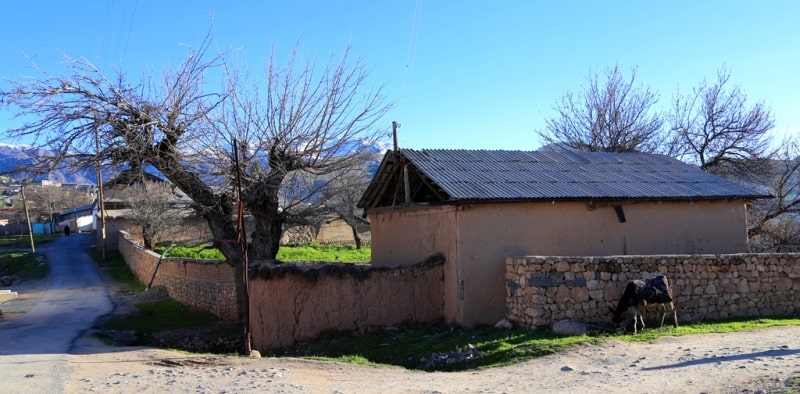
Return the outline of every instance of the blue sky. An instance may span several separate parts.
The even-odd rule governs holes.
[[[155,72],[182,59],[188,46],[197,45],[211,26],[216,49],[238,48],[239,58],[255,70],[261,67],[274,45],[279,54],[287,54],[301,39],[303,54],[323,62],[349,45],[370,71],[369,84],[384,87],[387,100],[395,105],[384,121],[388,133],[393,119],[401,123],[399,137],[401,148],[537,149],[541,144],[534,131],[543,127],[555,104],[568,89],[579,91],[589,76],[617,63],[626,74],[637,66],[637,79],[659,93],[661,106],[666,110],[678,89],[687,93],[703,79],[714,80],[717,69],[724,64],[752,102],[763,101],[773,109],[777,135],[800,132],[800,2],[794,1],[431,1],[218,1],[208,0],[186,1],[27,1],[4,2],[0,37],[0,79],[16,79],[31,72],[27,56],[49,73],[63,73],[62,54],[89,58],[109,73],[118,67],[133,75]],[[18,125],[6,109],[0,109],[0,129]]]

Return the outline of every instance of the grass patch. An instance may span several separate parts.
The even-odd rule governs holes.
[[[204,245],[193,246],[183,245],[177,245],[170,247],[170,243],[162,243],[154,247],[154,251],[162,255],[166,251],[165,257],[190,258],[193,259],[221,260],[225,259],[224,255],[217,249],[213,247]]]
[[[151,344],[154,334],[158,332],[183,328],[193,327],[207,324],[218,320],[213,314],[196,311],[178,301],[169,300],[149,303],[136,304],[139,312],[134,314],[120,317],[112,317],[98,327],[103,330],[130,331],[136,331],[137,341],[133,345],[146,345]]]
[[[129,345],[156,346],[203,352],[218,350],[227,353],[232,348],[238,347],[243,330],[240,324],[223,322],[213,314],[196,310],[175,300],[136,303],[137,312],[127,315],[111,317],[96,327],[100,338],[107,342],[114,342],[111,338],[113,332],[135,332],[135,340]],[[145,287],[130,270],[120,253],[116,251],[108,252],[103,260],[98,250],[91,255],[102,271],[113,280],[125,285],[136,293],[145,292]],[[184,349],[186,335],[191,338],[202,336],[201,347],[196,343],[192,344],[194,348]],[[155,339],[158,334],[185,329],[188,334],[163,335],[160,340]]]
[[[321,245],[314,242],[309,244],[285,245],[280,247],[279,251],[276,258],[281,261],[288,262],[315,262],[338,263],[365,263],[371,261],[371,247],[365,247],[356,250],[355,245],[337,245],[333,244]]]
[[[294,356],[361,364],[390,365],[419,370],[436,371],[466,371],[508,365],[559,352],[577,346],[601,343],[610,339],[634,342],[648,342],[663,336],[675,336],[697,334],[737,332],[780,326],[800,326],[800,318],[755,318],[682,325],[676,329],[671,327],[645,329],[643,333],[618,335],[601,334],[578,336],[558,336],[549,331],[503,330],[486,327],[472,330],[431,326],[419,327],[404,327],[394,330],[376,332],[363,335],[337,334],[274,351],[272,356]]]
[[[304,244],[286,245],[280,247],[276,260],[287,262],[312,262],[335,263],[365,263],[371,261],[371,247],[365,247],[357,250],[354,245],[322,245],[315,243]],[[204,245],[194,246],[179,245],[169,248],[169,243],[161,243],[154,248],[155,252],[162,253],[167,250],[166,257],[221,260],[225,257],[215,248]]]
[[[24,235],[7,235],[0,237],[0,248],[8,247],[11,248],[30,248],[30,236],[26,234]],[[48,242],[61,236],[59,234],[34,234],[34,244],[37,245]]]
[[[0,252],[0,277],[5,276],[15,276],[20,278],[20,280],[32,280],[45,278],[49,272],[49,265],[47,264],[46,257],[42,255],[25,252]]]
[[[679,336],[695,334],[726,333],[748,331],[773,327],[786,326],[800,326],[800,318],[792,317],[776,317],[772,318],[743,318],[729,319],[700,323],[685,324],[676,328],[665,325],[664,327],[647,329],[635,335],[631,334],[617,336],[619,339],[631,342],[646,342],[654,340],[662,336]]]
[[[491,328],[467,330],[437,326],[412,326],[389,331],[384,331],[355,336],[351,335],[339,335],[298,344],[272,355],[308,357],[361,364],[393,365],[411,369],[434,371],[464,371],[513,364],[566,349],[577,345],[599,343],[603,338],[588,336],[559,336],[547,331],[503,330]]]
[[[108,251],[104,260],[99,251],[95,250],[92,254],[92,256],[99,268],[103,270],[107,275],[117,282],[125,284],[135,291],[145,291],[145,286],[139,282],[136,276],[130,270],[121,254],[117,251]]]

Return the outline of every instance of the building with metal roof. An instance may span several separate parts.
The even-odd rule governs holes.
[[[440,252],[446,257],[444,307],[446,321],[467,326],[492,324],[503,317],[505,304],[504,260],[511,255],[570,256],[736,253],[747,251],[746,215],[748,202],[769,196],[731,182],[666,156],[648,154],[557,151],[420,150],[403,149],[387,152],[360,202],[371,222],[372,264],[386,266],[407,265]]]

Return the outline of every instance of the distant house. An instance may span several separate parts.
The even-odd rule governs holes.
[[[136,212],[132,206],[131,201],[147,199],[148,195],[145,185],[149,188],[158,187],[169,189],[170,199],[167,208],[156,204],[150,209],[170,209],[170,213],[164,215],[164,220],[170,221],[168,234],[169,240],[181,242],[198,242],[211,239],[208,228],[205,222],[192,207],[193,201],[178,189],[171,186],[169,182],[145,171],[123,171],[119,175],[103,184],[104,191],[102,213],[99,205],[95,205],[93,214],[97,233],[97,245],[112,249],[117,247],[118,235],[119,231],[125,231],[135,238],[142,239],[141,225],[136,224],[134,218],[139,216],[141,221],[142,212]],[[105,241],[103,237],[101,227],[105,227]]]
[[[372,264],[383,266],[407,265],[441,252],[446,258],[444,295],[445,320],[466,326],[494,323],[505,316],[504,259],[511,255],[572,256],[732,253],[747,251],[746,215],[748,202],[768,196],[737,185],[666,156],[637,153],[539,152],[466,150],[413,150],[388,151],[358,206],[366,210],[371,224]]]
[[[54,215],[55,227],[55,231],[60,232],[64,231],[65,227],[69,226],[71,231],[76,232],[90,232],[95,230],[94,226],[92,213],[95,208],[96,202],[94,203],[71,208]]]

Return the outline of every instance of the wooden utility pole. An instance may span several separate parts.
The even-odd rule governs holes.
[[[238,142],[235,137],[233,140],[233,150],[235,169],[235,177],[238,201],[237,214],[237,241],[241,245],[243,254],[242,285],[242,304],[244,323],[244,352],[249,356],[254,355],[251,342],[252,332],[251,328],[250,305],[249,299],[250,295],[249,286],[249,258],[248,241],[244,221],[244,204],[242,200],[241,171],[239,161],[238,146]]]
[[[106,238],[105,213],[104,206],[102,171],[100,159],[100,153],[99,134],[97,122],[97,111],[94,111],[94,120],[93,127],[95,135],[96,150],[97,160],[96,164],[98,195],[98,204],[100,215],[101,246],[101,252],[102,260],[106,260],[107,243]]]
[[[25,185],[23,184],[20,189],[26,218],[29,234],[31,248],[31,252],[35,254],[35,246],[32,228],[29,212],[25,195]]]

